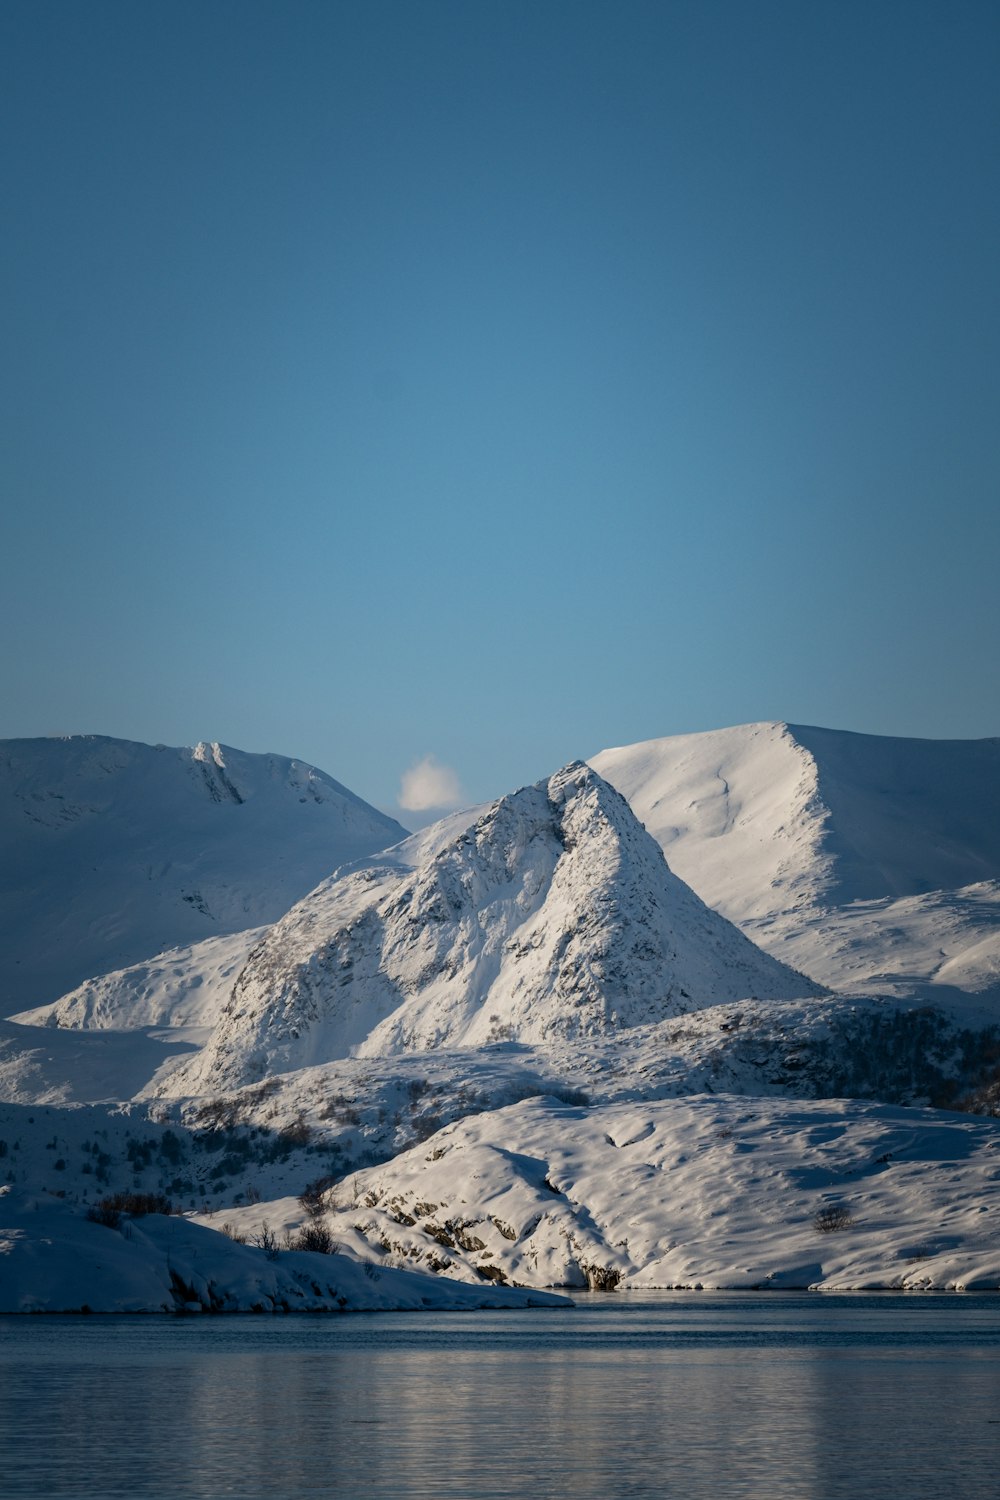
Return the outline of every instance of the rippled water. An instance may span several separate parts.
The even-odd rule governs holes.
[[[615,1497],[822,1499],[826,1497],[992,1500],[1000,1493],[1000,1296],[663,1295],[583,1298],[575,1310],[449,1314],[381,1314],[312,1318],[0,1318],[0,1495],[20,1496],[299,1497],[321,1495],[377,1500],[408,1496],[606,1500]]]

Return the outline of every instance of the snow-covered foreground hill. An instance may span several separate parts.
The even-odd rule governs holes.
[[[454,1310],[490,1307],[560,1304],[560,1297],[510,1289],[461,1286],[442,1278],[385,1267],[340,1254],[292,1250],[270,1251],[234,1240],[182,1217],[157,1213],[124,1218],[116,1227],[90,1221],[77,1207],[47,1195],[40,1196],[0,1187],[0,1313],[77,1312],[111,1313],[136,1312],[309,1312],[355,1310]]]
[[[675,873],[762,946],[832,989],[922,995],[945,1004],[967,993],[1000,997],[1000,740],[932,741],[872,736],[778,723],[764,723],[656,740],[601,752],[591,762],[624,796],[663,848]]]
[[[540,1098],[455,1123],[391,1162],[358,1174],[332,1197],[325,1221],[343,1241],[471,1281],[484,1277],[531,1286],[873,1289],[1000,1287],[1000,1123],[961,1116],[845,1101],[814,1103],[696,1095],[691,1098],[586,1109]]]
[[[205,1051],[175,1077],[174,1091],[205,1093],[344,1056],[377,1057],[405,1052],[603,1034],[749,994],[784,999],[818,993],[816,986],[761,952],[671,873],[656,842],[642,829],[623,798],[589,768],[577,762],[544,781],[501,799],[480,813],[449,818],[380,857],[344,868],[291,910],[251,953]]]
[[[644,1099],[642,1080],[618,1078],[615,1104],[555,1098],[527,1085],[529,1098],[477,1113],[475,1061],[470,1059],[464,1112],[442,1128],[429,1131],[439,1099],[431,1079],[371,1079],[372,1115],[391,1101],[418,1116],[417,1143],[374,1166],[361,1167],[322,1139],[324,1111],[286,1125],[240,1127],[236,1100],[205,1105],[199,1130],[107,1110],[0,1106],[0,1253],[0,1310],[172,1308],[191,1301],[216,1310],[286,1307],[383,1306],[439,1305],[425,1287],[396,1285],[391,1274],[410,1267],[476,1285],[618,1289],[631,1287],[1000,1288],[1000,1121],[850,1100],[805,1101],[720,1094]],[[122,1191],[168,1192],[189,1216],[141,1219],[117,1232],[87,1219],[87,1210]],[[333,1258],[300,1249],[303,1230],[361,1264],[360,1275]],[[256,1104],[262,1117],[271,1091],[261,1084]],[[361,1120],[345,1099],[334,1109]]]
[[[169,948],[272,922],[339,864],[380,850],[405,836],[405,830],[322,772],[302,762],[203,743],[191,749],[156,747],[97,736],[0,742],[0,842],[5,854],[0,882],[0,1013],[7,1014],[54,1000],[87,979],[144,960]]]

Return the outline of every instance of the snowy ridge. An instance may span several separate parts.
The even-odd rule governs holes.
[[[738,924],[755,942],[829,987],[945,999],[940,989],[1000,992],[1000,909],[994,895],[1000,876],[1000,740],[934,741],[873,736],[779,723],[764,723],[652,741],[602,752],[591,763],[619,789],[666,853],[672,867],[714,908]]]
[[[225,1086],[226,1112],[269,1129],[310,1120],[343,1171],[353,1162],[391,1155],[441,1124],[474,1109],[495,1108],[533,1094],[554,1094],[598,1103],[677,1096],[704,1091],[798,1098],[875,1098],[894,1103],[963,1107],[997,1098],[999,1028],[990,1009],[962,1016],[915,1001],[829,996],[796,1001],[744,1000],[693,1010],[681,1017],[579,1038],[550,1035],[535,1046],[513,1041],[482,1047],[354,1056],[282,1073],[239,1090]],[[80,1030],[0,1022],[0,1098],[27,1104],[157,1100],[154,1112],[196,1123],[206,1099],[189,1095],[195,1056],[205,1031],[193,1026]],[[217,1192],[240,1190],[246,1183],[219,1181]]]
[[[660,851],[615,790],[579,761],[540,783],[501,799],[471,819],[455,818],[406,842],[383,859],[343,870],[291,910],[252,953],[205,1053],[178,1074],[175,1084],[195,1092],[253,1082],[266,1076],[352,1054],[372,1057],[438,1048],[602,1034],[751,994],[787,999],[816,992],[816,987],[759,951],[671,873]]]
[[[1000,1014],[1000,882],[990,881],[953,890],[935,891],[923,895],[860,902],[811,914],[809,918],[745,925],[748,935],[803,971],[822,976],[826,983],[844,994],[873,992],[900,997],[916,996],[947,1007],[958,1015],[988,1012],[995,1018]]]
[[[827,812],[819,795],[817,764],[784,724],[766,723],[661,739],[601,752],[590,759],[593,767],[625,796],[640,820],[665,851],[672,868],[713,907],[738,923],[818,901],[832,881],[830,856],[822,848]]]
[[[214,743],[183,749],[150,746],[95,735],[0,742],[0,839],[6,855],[0,883],[0,1014],[52,1001],[88,978],[141,961],[170,948],[273,921],[336,866],[397,842],[406,831],[319,770],[282,756],[249,754]]]
[[[661,739],[601,752],[590,763],[627,798],[640,819],[666,851],[672,867],[715,907],[735,920],[766,916],[804,901],[830,906],[865,900],[909,896],[1000,878],[1000,740],[932,741],[883,737],[776,723],[764,723]]]

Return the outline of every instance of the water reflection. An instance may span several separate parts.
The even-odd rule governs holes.
[[[1000,1445],[995,1397],[1000,1366],[1000,1298],[798,1298],[600,1299],[569,1313],[365,1316],[309,1320],[0,1319],[0,1490],[6,1496],[313,1496],[481,1500],[636,1497],[828,1500],[877,1493],[886,1500],[920,1500],[946,1491],[970,1500],[994,1500]]]

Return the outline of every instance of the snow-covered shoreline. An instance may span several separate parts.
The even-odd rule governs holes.
[[[265,1251],[180,1216],[155,1213],[122,1219],[116,1227],[94,1222],[77,1206],[51,1196],[0,1189],[0,1313],[271,1313],[563,1306],[567,1299],[544,1292],[487,1286],[472,1287],[429,1275],[383,1266],[342,1255],[300,1250]]]

